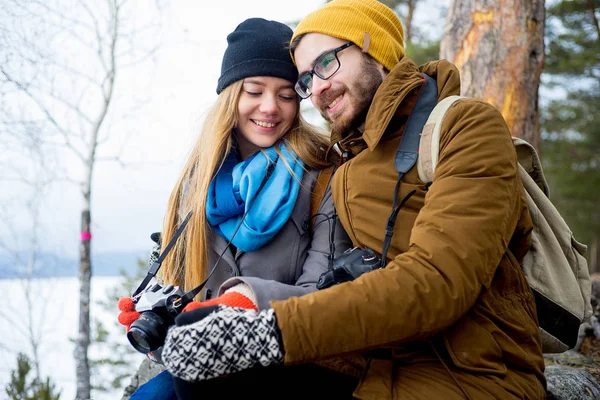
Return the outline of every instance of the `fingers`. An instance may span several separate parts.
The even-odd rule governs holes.
[[[124,297],[119,299],[117,305],[119,310],[123,312],[128,312],[135,311],[135,305],[132,298],[128,297]]]
[[[177,326],[189,325],[203,319],[210,314],[220,309],[220,307],[216,305],[211,306],[201,306],[188,312],[185,312],[176,317],[175,321]]]
[[[161,232],[153,232],[150,237],[152,241],[156,243],[157,245],[161,245]]]

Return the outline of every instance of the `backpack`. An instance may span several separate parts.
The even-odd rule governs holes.
[[[580,324],[592,316],[590,275],[585,254],[587,247],[575,240],[572,232],[549,198],[549,188],[544,176],[540,160],[534,147],[523,139],[512,137],[518,160],[518,172],[524,186],[527,203],[533,223],[531,246],[523,260],[522,267],[526,278],[535,298],[540,332],[542,339],[542,352],[547,353],[560,353],[576,346]],[[451,106],[465,97],[451,96],[439,102],[430,114],[422,130],[419,146],[417,164],[419,178],[426,183],[432,182],[439,153],[440,130],[446,113]]]

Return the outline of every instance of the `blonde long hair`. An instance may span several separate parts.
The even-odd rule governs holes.
[[[242,89],[243,79],[232,84],[223,90],[207,116],[200,135],[170,196],[164,221],[162,237],[162,249],[170,241],[185,216],[189,211],[193,212],[187,227],[162,264],[161,275],[165,283],[178,285],[188,291],[194,288],[204,280],[208,272],[208,224],[206,216],[206,208],[209,184],[222,165],[224,159],[234,144],[232,133],[239,120],[238,105]],[[320,169],[328,165],[325,154],[328,143],[327,138],[316,128],[307,123],[300,115],[298,98],[297,112],[289,132],[284,137],[289,145],[308,167]]]

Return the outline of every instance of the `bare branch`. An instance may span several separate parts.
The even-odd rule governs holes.
[[[84,0],[80,0],[79,2],[88,15],[92,21],[94,26],[94,30],[97,42],[98,47],[97,48],[97,53],[100,61],[104,69],[106,69],[103,52],[103,48],[102,44],[104,43],[103,38],[101,34],[100,29],[96,15],[89,7]]]
[[[55,62],[54,65],[70,75],[78,77],[82,79],[95,86],[98,86],[96,78],[87,74],[80,70],[75,69],[67,65],[63,64],[59,62]]]
[[[156,44],[155,46],[150,49],[145,51],[141,57],[132,61],[128,63],[121,64],[120,67],[126,69],[124,68],[129,68],[133,66],[136,66],[154,57],[160,47],[160,44]],[[127,51],[125,51],[120,54],[120,56],[126,55],[131,53]]]
[[[53,99],[59,102],[65,106],[79,116],[81,120],[83,120],[91,124],[93,123],[92,119],[87,115],[77,106],[73,104],[72,104],[66,100],[61,96],[56,95],[52,93],[47,94]]]
[[[79,19],[72,18],[61,12],[49,7],[47,2],[43,1],[30,1],[31,3],[36,5],[39,7],[44,9],[45,13],[57,17],[57,20],[68,24],[68,26],[75,26],[83,28],[89,32],[93,32],[93,28],[88,25]],[[46,18],[45,21],[49,21],[52,19]],[[38,15],[45,15],[43,14],[35,13]]]
[[[60,125],[54,118],[50,111],[45,107],[45,105],[40,102],[38,98],[31,93],[27,87],[20,82],[14,79],[0,66],[0,70],[7,80],[11,82],[16,86],[32,100],[34,101],[41,111],[45,114],[48,119],[57,130],[62,133],[65,133],[64,129]]]

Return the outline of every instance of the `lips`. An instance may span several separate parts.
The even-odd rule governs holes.
[[[339,103],[342,98],[342,95],[340,95],[331,102],[327,107],[328,109],[332,109]]]
[[[333,91],[324,93],[318,100],[316,107],[320,110],[322,114],[325,113],[330,114],[334,109],[340,102],[343,98],[346,91],[340,88],[334,92]]]
[[[276,126],[277,124],[276,122],[272,122],[256,120],[252,120],[253,123],[261,127],[266,128],[272,128]]]

